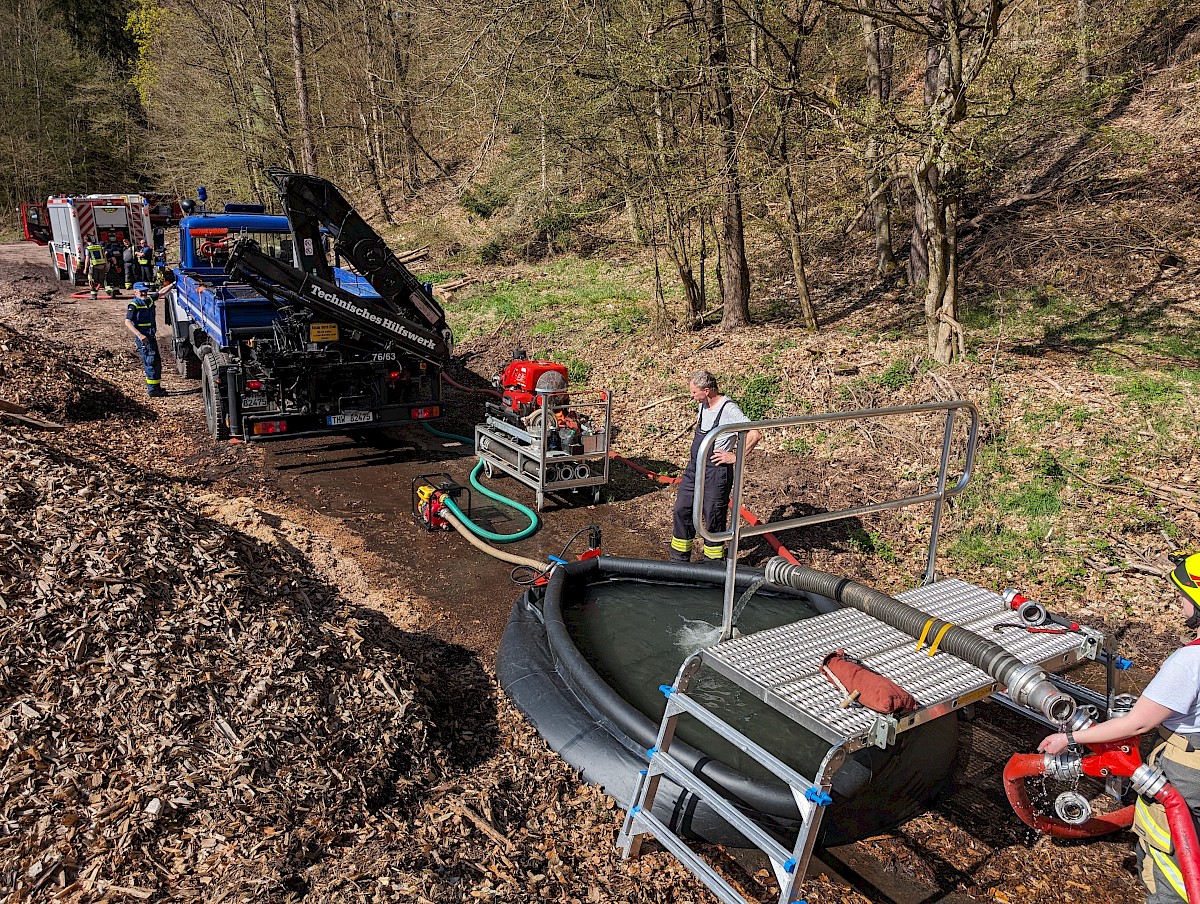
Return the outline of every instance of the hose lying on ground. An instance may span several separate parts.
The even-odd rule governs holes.
[[[1047,775],[1047,757],[1042,754],[1017,754],[1010,758],[1003,772],[1003,782],[1006,795],[1014,811],[1022,821],[1039,832],[1059,838],[1072,839],[1094,838],[1130,827],[1133,823],[1135,807],[1131,805],[1110,813],[1094,815],[1085,822],[1078,824],[1072,824],[1053,816],[1037,812],[1025,787],[1025,780],[1030,777]]]
[[[1025,779],[1032,776],[1047,776],[1075,783],[1083,775],[1099,778],[1122,777],[1130,779],[1131,790],[1164,806],[1170,837],[1184,888],[1180,890],[1174,876],[1168,875],[1170,883],[1190,901],[1200,901],[1200,842],[1197,838],[1196,827],[1188,802],[1169,781],[1160,767],[1142,763],[1137,736],[1121,740],[1086,745],[1092,752],[1086,756],[1069,751],[1057,756],[1046,754],[1017,754],[1010,759],[1004,771],[1004,782],[1006,794],[1016,814],[1028,825],[1048,835],[1061,838],[1090,838],[1132,826],[1142,801],[1111,813],[1091,817],[1080,823],[1073,823],[1036,812],[1025,788]],[[1174,864],[1155,847],[1148,851],[1165,873],[1173,873]],[[1079,715],[1073,723],[1076,730],[1092,725],[1092,720]]]
[[[481,460],[471,472],[470,479],[471,485],[482,494],[508,507],[520,512],[528,518],[530,523],[526,528],[511,534],[500,534],[481,527],[473,522],[447,495],[442,500],[445,507],[455,514],[462,523],[473,533],[482,538],[497,543],[516,542],[533,534],[539,528],[539,521],[535,512],[526,506],[489,489],[479,482],[478,477],[484,467]]]
[[[519,511],[530,520],[529,526],[512,534],[498,534],[478,526],[455,505],[448,497],[443,500],[444,504],[457,514],[462,523],[479,536],[492,541],[501,543],[516,542],[533,534],[539,528],[539,519],[533,510],[484,486],[477,478],[483,467],[483,462],[479,461],[470,476],[471,485],[482,494],[506,507]],[[461,441],[473,446],[473,439],[459,435],[439,430],[426,423],[424,428],[432,434],[445,438]]]
[[[543,571],[546,567],[546,563],[527,557],[522,556],[492,547],[479,538],[460,518],[456,507],[452,508],[448,500],[444,500],[447,504],[448,511],[444,511],[443,516],[456,530],[474,546],[488,555],[505,562],[515,565],[527,566],[538,572]]]

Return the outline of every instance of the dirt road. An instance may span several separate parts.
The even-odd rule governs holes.
[[[357,437],[335,436],[281,440],[258,444],[217,444],[205,432],[198,383],[178,376],[173,369],[169,342],[160,331],[166,399],[141,401],[169,435],[169,455],[189,473],[302,521],[317,523],[335,544],[358,550],[382,583],[407,586],[419,604],[418,621],[441,639],[462,643],[490,662],[519,587],[510,581],[511,566],[480,554],[455,532],[426,532],[412,516],[411,491],[413,478],[443,472],[466,487],[475,458],[467,445],[435,436],[418,427],[364,433]],[[0,299],[8,299],[18,326],[77,349],[78,357],[87,361],[116,359],[116,374],[135,399],[140,375],[132,342],[123,325],[126,298],[89,300],[86,294],[55,280],[45,262],[46,250],[27,244],[0,246]],[[602,525],[605,551],[620,555],[657,557],[669,491],[614,464],[608,496],[614,503],[595,506],[550,499],[542,516],[542,527],[534,536],[505,548],[523,556],[544,560],[548,554],[561,554],[568,539],[594,522]],[[483,419],[483,396],[447,389],[448,416],[438,424],[441,430],[470,437],[475,422]],[[501,533],[524,528],[526,518],[473,492],[473,514],[480,523]],[[488,487],[533,507],[533,494],[528,488],[498,475]],[[586,549],[586,533],[572,544],[571,554]],[[653,515],[643,515],[647,494],[655,505]],[[645,530],[646,517],[653,519],[656,530]]]

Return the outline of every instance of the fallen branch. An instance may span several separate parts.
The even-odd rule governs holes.
[[[508,851],[513,851],[513,842],[495,829],[484,817],[477,813],[468,805],[460,801],[455,801],[449,805],[453,811],[466,818],[488,837]]]
[[[63,425],[40,419],[29,414],[27,408],[4,400],[0,400],[0,416],[42,429],[54,431],[61,431],[67,428]]]
[[[638,412],[646,411],[668,402],[678,400],[682,398],[682,396],[678,394],[674,394],[662,398],[635,409]]]

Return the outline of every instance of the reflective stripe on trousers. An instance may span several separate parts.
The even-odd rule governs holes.
[[[1182,874],[1176,859],[1164,808],[1157,802],[1139,797],[1136,803],[1133,829],[1139,838],[1138,859],[1141,878],[1148,891],[1147,904],[1176,904],[1187,899]],[[1187,801],[1195,823],[1200,799],[1200,752],[1189,750],[1186,739],[1174,734],[1168,741],[1156,747],[1147,760],[1149,764],[1161,767],[1168,780]]]

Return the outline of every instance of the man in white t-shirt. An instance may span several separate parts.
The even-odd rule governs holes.
[[[719,426],[748,423],[748,419],[735,402],[720,393],[715,377],[706,369],[693,375],[689,383],[690,397],[699,404],[696,427],[692,439],[688,464],[680,483],[673,513],[673,535],[671,540],[670,561],[690,562],[692,543],[697,533],[693,521],[693,510],[698,451],[705,437]],[[736,434],[726,434],[716,441],[710,459],[710,467],[706,468],[702,512],[706,529],[711,532],[725,531],[727,525],[733,464],[736,460],[735,444],[740,440]],[[702,552],[707,560],[719,560],[725,556],[725,544],[710,544],[706,541]],[[745,454],[751,452],[761,439],[760,430],[749,430],[744,434]]]
[[[1170,654],[1128,714],[1075,732],[1050,734],[1039,746],[1039,751],[1055,756],[1076,743],[1093,744],[1121,740],[1157,729],[1163,740],[1150,755],[1148,762],[1161,768],[1167,779],[1190,805],[1194,823],[1200,812],[1200,640],[1195,640]],[[1147,887],[1147,904],[1179,904],[1188,900],[1163,806],[1147,798],[1138,797],[1133,829],[1139,838],[1138,859],[1142,881]],[[1200,630],[1200,553],[1179,557],[1170,578],[1177,592],[1187,628]]]

